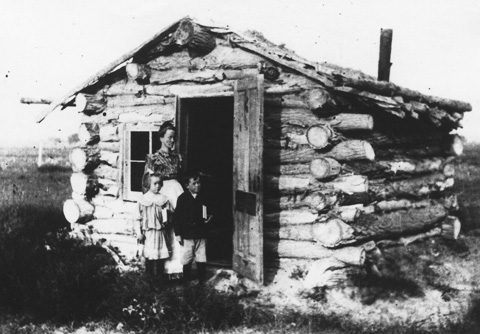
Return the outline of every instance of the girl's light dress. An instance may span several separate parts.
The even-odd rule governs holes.
[[[168,153],[160,150],[152,154],[146,156],[146,161],[143,181],[145,191],[149,185],[148,178],[149,175],[155,173],[160,173],[163,178],[163,185],[160,191],[160,193],[168,198],[173,211],[175,210],[178,197],[183,193],[183,189],[181,185],[177,180],[181,167],[181,156],[172,151]],[[172,278],[181,277],[183,271],[183,267],[181,261],[183,254],[183,249],[175,240],[174,228],[170,227],[167,230],[166,234],[170,243],[172,253],[170,258],[165,261],[165,273],[169,275]]]
[[[165,210],[171,210],[171,207],[167,197],[161,194],[156,194],[148,192],[139,198],[139,211],[141,219],[141,228],[145,236],[143,251],[144,257],[149,260],[169,259],[171,250],[169,237],[167,227],[168,220],[164,219],[166,212]]]

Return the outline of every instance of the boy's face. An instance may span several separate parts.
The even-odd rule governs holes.
[[[201,188],[201,183],[200,178],[190,178],[188,184],[187,183],[187,188],[191,193],[196,194],[200,192]]]
[[[162,181],[160,177],[156,176],[151,176],[150,181],[150,192],[157,194],[158,194],[162,186]]]

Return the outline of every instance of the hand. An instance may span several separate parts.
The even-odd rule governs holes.
[[[176,236],[176,240],[178,241],[181,246],[185,245],[184,244],[183,239],[181,236]]]
[[[209,215],[205,222],[205,223],[209,223],[211,220],[213,216],[214,215]]]
[[[143,243],[145,239],[145,235],[144,234],[141,234],[137,235],[137,242],[139,243]]]

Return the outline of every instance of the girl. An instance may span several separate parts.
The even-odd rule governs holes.
[[[169,212],[171,207],[167,197],[160,193],[163,183],[161,174],[155,173],[149,176],[149,186],[148,191],[139,198],[139,209],[141,218],[140,227],[137,232],[137,237],[139,242],[144,243],[144,247],[143,251],[145,259],[146,274],[152,278],[160,278],[164,270],[164,261],[170,257],[171,251],[171,243],[167,229],[169,221]]]
[[[180,176],[181,162],[181,156],[175,152],[175,144],[176,130],[171,122],[164,122],[160,127],[158,133],[161,146],[159,150],[151,155],[147,155],[146,160],[144,178],[144,189],[149,187],[148,176],[153,173],[159,173],[162,177],[163,181],[163,186],[160,193],[167,197],[173,210],[175,210],[177,199],[183,192],[183,188],[178,180]],[[172,255],[170,259],[166,260],[164,269],[169,278],[177,278],[181,277],[183,269],[181,262],[182,254],[182,248],[177,242],[170,244],[172,251]],[[173,228],[168,228],[166,233],[171,241],[175,240]]]

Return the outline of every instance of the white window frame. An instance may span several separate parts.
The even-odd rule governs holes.
[[[150,123],[136,123],[130,124],[128,123],[123,126],[123,132],[121,149],[123,153],[122,162],[121,161],[122,171],[122,179],[123,183],[122,192],[122,199],[126,200],[130,200],[134,201],[142,194],[141,191],[131,191],[131,167],[130,163],[131,159],[131,133],[136,131],[141,132],[150,132],[149,141],[149,154],[153,153],[152,150],[152,143],[155,139],[154,137],[158,131],[159,125]]]

